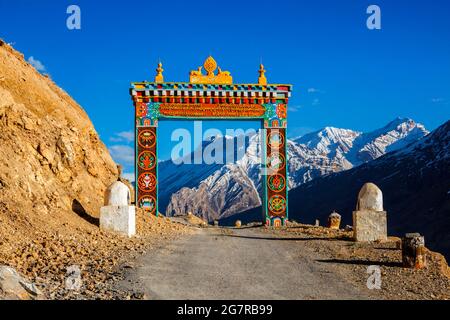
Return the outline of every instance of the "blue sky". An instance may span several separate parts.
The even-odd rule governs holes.
[[[372,1],[349,0],[335,1],[316,0],[312,1],[143,1],[139,2],[119,1],[2,1],[0,3],[0,36],[30,58],[39,61],[52,78],[81,104],[89,115],[102,139],[111,149],[116,159],[130,169],[131,132],[133,125],[133,108],[128,93],[129,83],[133,81],[152,80],[157,61],[161,59],[164,65],[165,81],[187,81],[189,70],[197,68],[209,54],[213,55],[223,70],[229,70],[236,83],[256,82],[258,66],[261,58],[266,67],[268,81],[274,83],[290,83],[295,86],[289,109],[289,136],[297,136],[328,125],[366,131],[380,127],[398,116],[412,118],[431,130],[450,118],[450,2],[446,0],[424,1],[420,0]],[[167,158],[170,152],[170,134],[173,129],[182,126],[192,129],[192,122],[163,122],[160,128],[161,144],[160,154]],[[371,3],[381,7],[382,30],[366,29],[366,9]],[[66,25],[66,9],[72,3],[81,7],[81,30],[67,30]],[[253,127],[259,123],[215,122],[204,125],[222,128]]]

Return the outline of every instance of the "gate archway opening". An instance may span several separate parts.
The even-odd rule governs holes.
[[[168,216],[185,215],[190,212],[211,223],[219,219],[221,226],[224,218],[261,206],[262,190],[260,171],[261,151],[260,145],[262,125],[260,121],[246,120],[236,120],[230,121],[225,119],[213,120],[168,120],[163,118],[159,121],[157,130],[158,140],[157,148],[158,160],[158,180],[162,182],[158,187],[158,205],[159,213]],[[253,214],[241,219],[247,221],[260,221],[260,217]],[[255,213],[262,211],[255,209]]]
[[[158,178],[158,122],[162,119],[176,119],[199,120],[214,119],[237,120],[241,119],[260,120],[262,124],[262,181],[263,187],[262,208],[262,221],[269,226],[283,226],[288,218],[288,196],[287,141],[286,137],[287,123],[287,107],[293,85],[285,84],[267,84],[264,66],[260,64],[258,84],[234,84],[230,72],[222,70],[211,56],[205,60],[203,66],[190,72],[189,82],[164,82],[162,63],[158,64],[154,81],[135,82],[131,84],[130,93],[135,109],[135,162],[136,204],[151,214],[158,214],[158,188],[160,182]],[[201,69],[207,70],[205,75]]]

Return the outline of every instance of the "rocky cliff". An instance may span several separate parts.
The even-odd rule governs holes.
[[[103,200],[103,193],[106,187],[117,178],[117,167],[100,139],[86,113],[71,97],[46,76],[42,75],[26,62],[21,54],[0,40],[0,222],[0,243],[11,245],[17,239],[32,237],[34,231],[41,230],[52,231],[67,227],[81,227],[97,216]]]

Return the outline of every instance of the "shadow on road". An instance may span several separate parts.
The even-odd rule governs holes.
[[[234,230],[244,229],[261,228],[262,224],[254,224],[256,225],[243,226],[239,227],[229,226],[224,226],[221,228],[228,229],[236,229]]]
[[[341,241],[346,239],[334,239],[318,237],[310,237],[312,238],[302,237],[303,238],[295,237],[290,238],[288,237],[270,237],[252,236],[234,235],[236,234],[231,235],[223,234],[219,236],[227,237],[231,237],[248,239],[261,240],[271,240],[292,241],[301,241],[316,240],[337,241]]]
[[[399,262],[380,261],[366,260],[353,260],[333,259],[319,259],[321,260],[316,260],[317,262],[330,263],[344,264],[363,265],[367,265],[367,266],[371,265],[375,265],[391,267],[402,267],[402,264]]]

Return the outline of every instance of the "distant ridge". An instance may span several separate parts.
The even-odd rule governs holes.
[[[261,201],[261,178],[259,172],[261,147],[258,134],[249,138],[244,157],[235,163],[223,165],[184,165],[176,166],[170,161],[160,162],[159,173],[160,179],[166,183],[160,188],[160,210],[168,215],[177,215],[191,212],[208,220],[222,219],[258,206]],[[390,151],[399,149],[425,136],[428,132],[423,125],[407,118],[396,118],[385,126],[372,132],[364,133],[347,129],[328,127],[305,135],[294,140],[288,140],[289,176],[289,185],[291,189],[322,176],[350,169],[377,158]],[[230,137],[215,137],[224,141]]]

